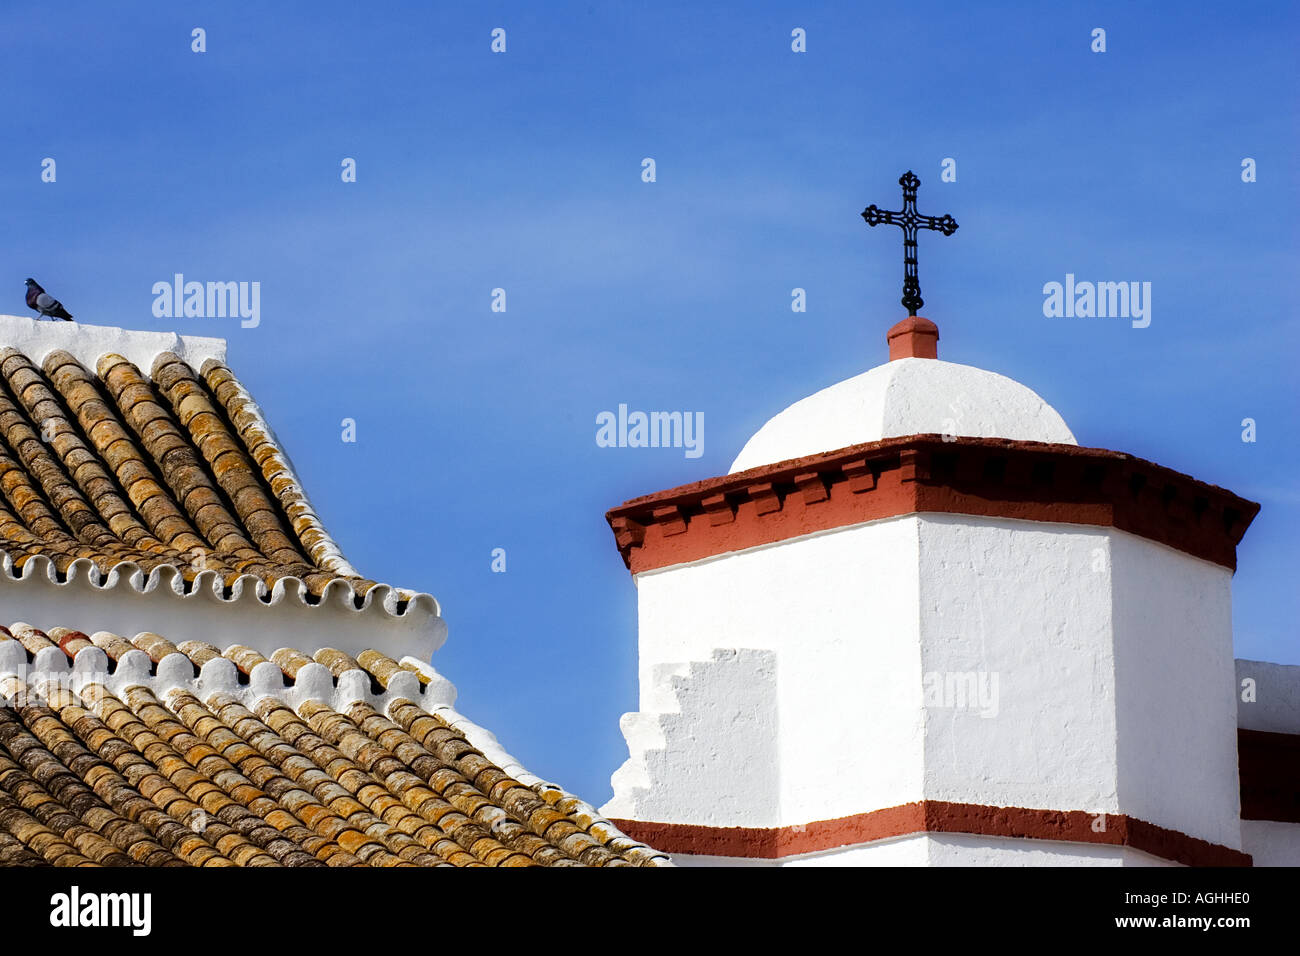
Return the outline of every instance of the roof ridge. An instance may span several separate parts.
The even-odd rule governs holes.
[[[135,330],[117,326],[95,325],[78,322],[52,322],[29,317],[0,314],[0,344],[24,352],[40,367],[50,352],[61,350],[69,352],[85,367],[93,369],[102,355],[115,353],[121,355],[142,370],[151,368],[153,360],[161,352],[170,351],[197,369],[209,358],[225,362],[227,343],[225,338],[178,334],[174,332]]]

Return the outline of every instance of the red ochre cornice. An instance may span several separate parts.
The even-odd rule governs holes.
[[[940,801],[921,801],[850,816],[778,828],[724,827],[611,819],[625,834],[667,853],[744,858],[773,859],[864,844],[879,840],[924,833],[957,833],[989,837],[1051,840],[1086,844],[1124,846],[1189,866],[1251,866],[1251,855],[1126,815],[992,806]]]
[[[1063,444],[922,434],[881,440],[720,476],[633,499],[609,511],[606,516],[626,565],[634,574],[878,519],[922,512],[947,513],[1117,528],[1235,570],[1237,545],[1260,508],[1258,504],[1184,474],[1120,452]]]

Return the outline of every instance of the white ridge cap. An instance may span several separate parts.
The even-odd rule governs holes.
[[[994,372],[931,358],[902,357],[812,394],[775,415],[750,438],[730,468],[730,473],[864,443],[915,434],[948,434],[965,437],[1001,438],[1068,444],[1078,444],[1061,416],[1037,394],[1022,384]]]
[[[89,370],[94,371],[101,356],[110,353],[122,354],[147,376],[151,374],[153,360],[163,352],[172,352],[196,370],[209,358],[224,363],[226,358],[226,340],[222,338],[179,334],[172,332],[145,331],[56,320],[40,320],[24,316],[0,315],[0,348],[11,347],[21,351],[39,366],[51,351],[66,350]]]

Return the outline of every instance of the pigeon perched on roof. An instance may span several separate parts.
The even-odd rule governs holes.
[[[42,316],[71,321],[73,318],[59,301],[50,296],[33,278],[26,278],[26,303],[28,307],[35,310]]]

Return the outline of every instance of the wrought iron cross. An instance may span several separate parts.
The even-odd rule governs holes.
[[[904,258],[905,268],[902,303],[908,310],[909,317],[917,315],[917,310],[923,306],[917,271],[917,229],[926,229],[939,231],[946,236],[952,235],[959,226],[950,214],[940,218],[921,215],[916,211],[916,195],[920,180],[909,170],[898,180],[903,189],[903,207],[900,212],[880,210],[875,204],[868,206],[861,215],[870,227],[879,224],[894,224],[902,227],[904,236]]]

